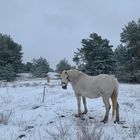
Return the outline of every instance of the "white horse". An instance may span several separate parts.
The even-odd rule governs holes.
[[[109,100],[111,97],[112,103],[112,116],[114,117],[116,111],[116,118],[114,122],[117,123],[115,122],[119,123],[119,105],[117,101],[118,93],[118,82],[116,78],[114,76],[110,75],[103,74],[96,76],[89,76],[77,70],[68,70],[62,72],[61,77],[62,88],[64,89],[68,88],[67,87],[68,82],[70,82],[74,91],[75,91],[75,95],[77,99],[78,110],[78,114],[74,115],[77,117],[81,117],[82,114],[87,114],[88,110],[87,111],[86,101],[86,97],[89,98],[97,98],[101,96],[105,105],[106,111],[104,118],[101,122],[106,123],[108,121],[109,111],[111,106],[110,105]],[[84,111],[85,112],[81,113],[81,99],[82,98],[84,107]]]

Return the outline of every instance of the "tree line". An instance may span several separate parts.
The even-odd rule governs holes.
[[[127,82],[140,83],[140,19],[137,21],[132,21],[130,22],[122,28],[122,33],[120,33],[120,38],[121,44],[118,45],[115,50],[111,49],[114,47],[110,43],[108,39],[102,37],[96,33],[91,33],[87,39],[81,39],[82,48],[77,48],[77,50],[74,54],[73,61],[76,65],[78,69],[90,75],[107,74],[112,74],[116,76],[121,82]],[[33,59],[32,62],[23,63],[22,60],[23,53],[22,52],[22,46],[14,42],[10,36],[0,34],[0,80],[8,80],[8,81],[12,80],[16,77],[17,73],[26,72],[30,72],[36,77],[45,77],[49,71],[54,71],[50,67],[49,62],[45,59],[41,57],[37,59]],[[60,73],[65,69],[75,68],[70,65],[68,61],[64,57],[56,66],[56,71]]]

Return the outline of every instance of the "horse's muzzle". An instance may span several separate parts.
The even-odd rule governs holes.
[[[63,89],[67,89],[67,86],[62,86]]]
[[[62,87],[63,89],[67,89],[67,84],[66,83],[62,83]]]

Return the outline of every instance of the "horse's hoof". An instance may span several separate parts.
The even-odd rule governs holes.
[[[114,123],[120,124],[120,121],[119,120],[115,120]]]
[[[84,115],[88,113],[84,111],[83,113],[82,111],[82,115]]]
[[[106,120],[102,120],[101,123],[105,123],[104,124],[108,122]]]
[[[81,114],[76,114],[75,117],[77,118],[81,117]]]

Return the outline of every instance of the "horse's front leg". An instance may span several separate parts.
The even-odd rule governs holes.
[[[86,97],[82,96],[83,103],[84,107],[84,112],[81,113],[83,114],[87,114],[88,110],[87,111],[86,101]]]
[[[78,114],[75,115],[75,117],[81,117],[82,113],[81,112],[81,95],[76,95],[77,102],[78,110]]]

